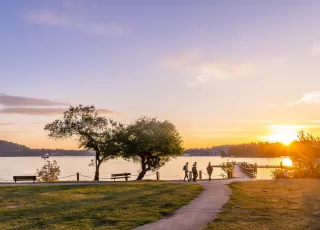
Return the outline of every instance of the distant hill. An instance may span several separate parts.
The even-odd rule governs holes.
[[[32,149],[27,147],[23,145],[18,144],[2,140],[0,140],[0,157],[14,157],[35,156],[42,156],[47,153],[49,153],[51,157],[52,156],[89,156],[93,155],[93,153],[89,151],[83,150],[72,150],[52,149]]]

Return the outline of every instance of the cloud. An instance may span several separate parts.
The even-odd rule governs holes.
[[[0,123],[0,126],[6,126],[13,125],[13,123]]]
[[[50,100],[44,99],[38,99],[26,97],[14,96],[2,94],[0,94],[0,104],[6,106],[13,106],[11,107],[20,106],[54,106],[67,105],[69,104],[59,102],[55,102]]]
[[[95,35],[108,35],[106,36],[115,35],[121,35],[128,32],[128,30],[125,26],[109,22],[98,22],[83,18],[83,16],[78,17],[70,13],[68,14],[57,13],[52,11],[46,10],[36,10],[27,13],[25,17],[29,22],[45,26],[65,28],[66,29],[71,29],[79,31],[86,34]]]
[[[314,92],[312,92],[304,94],[300,99],[295,101],[289,104],[292,106],[293,106],[303,103],[309,103],[311,104],[320,103],[320,92],[318,91]]]
[[[313,56],[319,56],[320,54],[320,41],[316,41],[316,43],[315,41],[311,47],[311,51]]]
[[[58,108],[33,108],[19,107],[16,107],[12,108],[6,108],[0,109],[0,114],[9,114],[28,115],[32,115],[47,116],[58,115],[62,114],[68,109]],[[98,113],[102,115],[123,115],[125,114],[121,113],[105,109],[97,109]]]
[[[253,131],[253,129],[245,128],[189,128],[188,130],[195,132],[201,133],[220,132],[218,133],[223,132],[230,132],[245,131],[245,132],[249,131]]]
[[[223,134],[219,133],[197,133],[193,135],[196,137],[201,138],[222,138],[226,139],[227,137],[227,139],[236,138],[245,138],[253,136],[249,134],[243,134],[227,133]]]
[[[268,126],[273,129],[282,129],[280,130],[287,129],[291,129],[296,130],[308,128],[316,128],[319,126],[309,125],[280,125],[277,124],[273,125]]]
[[[165,59],[164,63],[171,68],[181,71],[186,71],[191,73],[195,75],[194,79],[187,81],[187,85],[192,86],[196,86],[201,84],[210,82],[214,80],[224,80],[232,78],[247,76],[251,74],[253,70],[253,63],[249,62],[241,62],[239,63],[228,60],[215,60],[207,59],[203,58],[198,50],[192,50],[190,51],[186,51]]]
[[[234,122],[241,123],[272,123],[275,121],[273,120],[237,120]]]

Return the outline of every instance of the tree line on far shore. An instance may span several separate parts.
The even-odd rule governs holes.
[[[70,138],[76,138],[80,147],[95,152],[95,158],[93,163],[95,170],[94,180],[99,180],[99,171],[101,164],[109,160],[121,157],[127,160],[132,160],[136,163],[139,163],[141,167],[137,180],[141,180],[148,171],[154,171],[165,165],[173,157],[180,156],[184,150],[182,146],[183,142],[181,137],[175,126],[170,121],[160,121],[155,118],[141,117],[131,124],[125,125],[110,119],[100,116],[94,106],[86,106],[80,105],[75,107],[70,106],[69,110],[65,111],[62,119],[58,119],[46,125],[45,130],[50,138],[57,140],[62,140]]]
[[[309,147],[309,152],[312,151],[312,155],[316,158],[320,158],[320,148],[314,149],[319,145],[320,147],[320,142],[319,138],[311,134],[305,132],[301,130],[297,133],[297,138],[298,139],[287,145],[278,142],[274,143],[266,142],[262,142],[243,144],[233,145],[229,147],[228,156],[241,157],[270,157],[272,158],[284,156],[294,157],[298,155],[302,153],[298,153],[299,147],[303,143]],[[305,153],[308,155],[309,153]]]
[[[255,142],[239,144],[232,144],[219,146],[215,146],[211,148],[188,149],[184,152],[192,156],[209,156],[236,157],[269,158],[273,158],[285,156],[294,156],[295,152],[294,143],[299,142],[299,138],[298,140],[293,142],[289,145],[286,145],[282,143],[278,142],[272,143],[274,142]],[[315,153],[316,157],[320,158],[320,151]]]
[[[239,144],[229,146],[228,155],[228,156],[241,157],[262,157],[271,158],[285,156],[290,156],[292,153],[289,148],[289,146],[285,145],[282,143],[278,142],[274,143],[266,142],[253,142],[249,143]]]

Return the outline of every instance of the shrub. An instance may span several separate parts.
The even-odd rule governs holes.
[[[288,178],[290,177],[288,173],[288,171],[281,169],[275,169],[271,171],[271,175],[273,179],[279,179]]]
[[[37,177],[39,177],[38,181],[45,182],[50,182],[58,180],[58,178],[60,175],[60,168],[57,164],[57,161],[55,160],[52,162],[51,162],[48,160],[40,170],[38,168],[37,171]]]
[[[294,178],[320,178],[320,167],[318,166],[317,166],[312,169],[298,168],[297,167],[294,171],[293,169],[292,176]]]

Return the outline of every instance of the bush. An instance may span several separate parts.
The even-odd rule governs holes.
[[[320,178],[320,165],[317,158],[319,157],[320,147],[320,138],[304,132],[300,131],[298,134],[298,141],[293,142],[291,146],[293,153],[294,154],[290,157],[293,163],[294,170],[292,173],[292,178]]]
[[[280,169],[275,169],[271,171],[271,175],[273,179],[280,179],[289,178],[288,172],[286,170]]]
[[[60,168],[57,164],[57,161],[55,160],[52,162],[51,163],[48,159],[45,164],[40,170],[38,168],[37,171],[37,177],[39,177],[38,181],[44,182],[48,182],[57,181],[59,176],[60,176]]]
[[[300,169],[302,168],[295,168],[297,169],[293,170],[292,175],[293,178],[320,178],[320,169],[318,166],[312,169],[304,169],[306,168]]]

